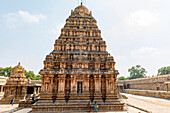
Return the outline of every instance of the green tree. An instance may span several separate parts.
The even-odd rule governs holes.
[[[119,80],[127,80],[129,79],[122,76],[117,79]]]
[[[165,75],[170,74],[170,66],[166,67],[163,67],[158,70],[158,75]]]
[[[36,76],[33,71],[27,71],[29,72],[25,71],[25,75],[27,79],[30,78],[32,80],[41,80],[41,76],[39,75]]]
[[[143,78],[147,76],[146,75],[147,71],[139,65],[135,65],[137,66],[133,66],[132,68],[128,69],[128,72],[130,72],[130,76],[129,79]]]
[[[2,68],[1,66],[0,71],[0,76],[2,76],[9,77],[11,74],[13,68],[11,67]]]
[[[36,80],[41,80],[41,75],[37,75],[36,78]]]
[[[2,76],[9,77],[11,74],[13,68],[12,67],[8,67],[4,68],[0,67],[0,76]],[[39,75],[36,76],[33,71],[26,71],[25,69],[25,75],[27,79],[30,78],[32,80],[41,80],[41,76]]]

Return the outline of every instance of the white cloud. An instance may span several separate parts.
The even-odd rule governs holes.
[[[125,21],[128,25],[138,27],[147,27],[155,24],[159,22],[160,18],[160,13],[158,11],[154,10],[147,10],[141,9],[143,10],[138,10],[134,12],[128,13],[130,14],[126,17]]]
[[[64,26],[64,23],[61,23],[57,24],[54,28],[49,30],[49,34],[53,37],[59,36],[60,32],[61,34],[61,30]]]
[[[29,12],[25,11],[18,11],[18,13],[17,13],[21,18],[23,21],[30,23],[39,23],[41,19],[45,19],[46,17],[46,16],[41,14],[35,15],[31,15]]]
[[[20,24],[22,22],[29,23],[29,24],[33,23],[37,23],[36,24],[40,22],[40,20],[45,19],[46,19],[46,16],[41,14],[35,15],[28,13],[30,12],[24,11],[17,11],[19,12],[9,13],[3,16],[6,23],[5,23],[8,28],[11,29],[15,29],[19,23]]]

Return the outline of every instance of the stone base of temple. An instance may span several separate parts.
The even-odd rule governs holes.
[[[57,98],[54,104],[52,98],[45,99],[42,98],[36,103],[32,106],[32,113],[45,113],[50,112],[48,113],[55,112],[59,112],[63,111],[68,112],[87,112],[88,110],[88,102],[90,101],[90,97],[87,95],[74,95],[73,97],[71,94],[69,100],[66,100],[69,102],[66,102],[65,98],[60,98],[62,97]],[[99,106],[98,112],[99,111],[125,111],[124,108],[124,103],[121,103],[119,99],[116,95],[114,96],[108,95],[104,103],[101,96],[98,96],[94,97],[94,99],[92,103],[92,111],[94,111],[94,106],[95,100]]]
[[[32,104],[33,104],[38,100],[31,101],[33,100],[28,100],[26,101],[20,101],[19,103],[19,107],[30,108],[31,108]]]
[[[12,99],[2,99],[1,101],[0,99],[0,104],[10,104]],[[14,102],[14,104],[19,104],[19,100],[17,99],[15,99]]]
[[[25,100],[20,100],[19,103],[19,107],[30,108],[34,103],[38,101],[40,95],[38,94],[36,95],[31,95]]]

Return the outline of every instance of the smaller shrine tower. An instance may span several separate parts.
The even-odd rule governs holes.
[[[10,76],[7,80],[7,82],[4,87],[4,98],[2,98],[1,102],[4,103],[10,103],[11,99],[15,98],[13,99],[15,99],[15,103],[18,103],[20,99],[21,100],[24,100],[26,98],[27,90],[27,83],[28,81],[25,76],[25,70],[20,64],[19,62],[18,65],[14,67]]]

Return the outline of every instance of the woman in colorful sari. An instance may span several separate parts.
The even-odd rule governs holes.
[[[98,108],[97,102],[95,100],[94,109],[96,112]]]
[[[89,100],[88,107],[90,113],[91,110],[91,102]]]

